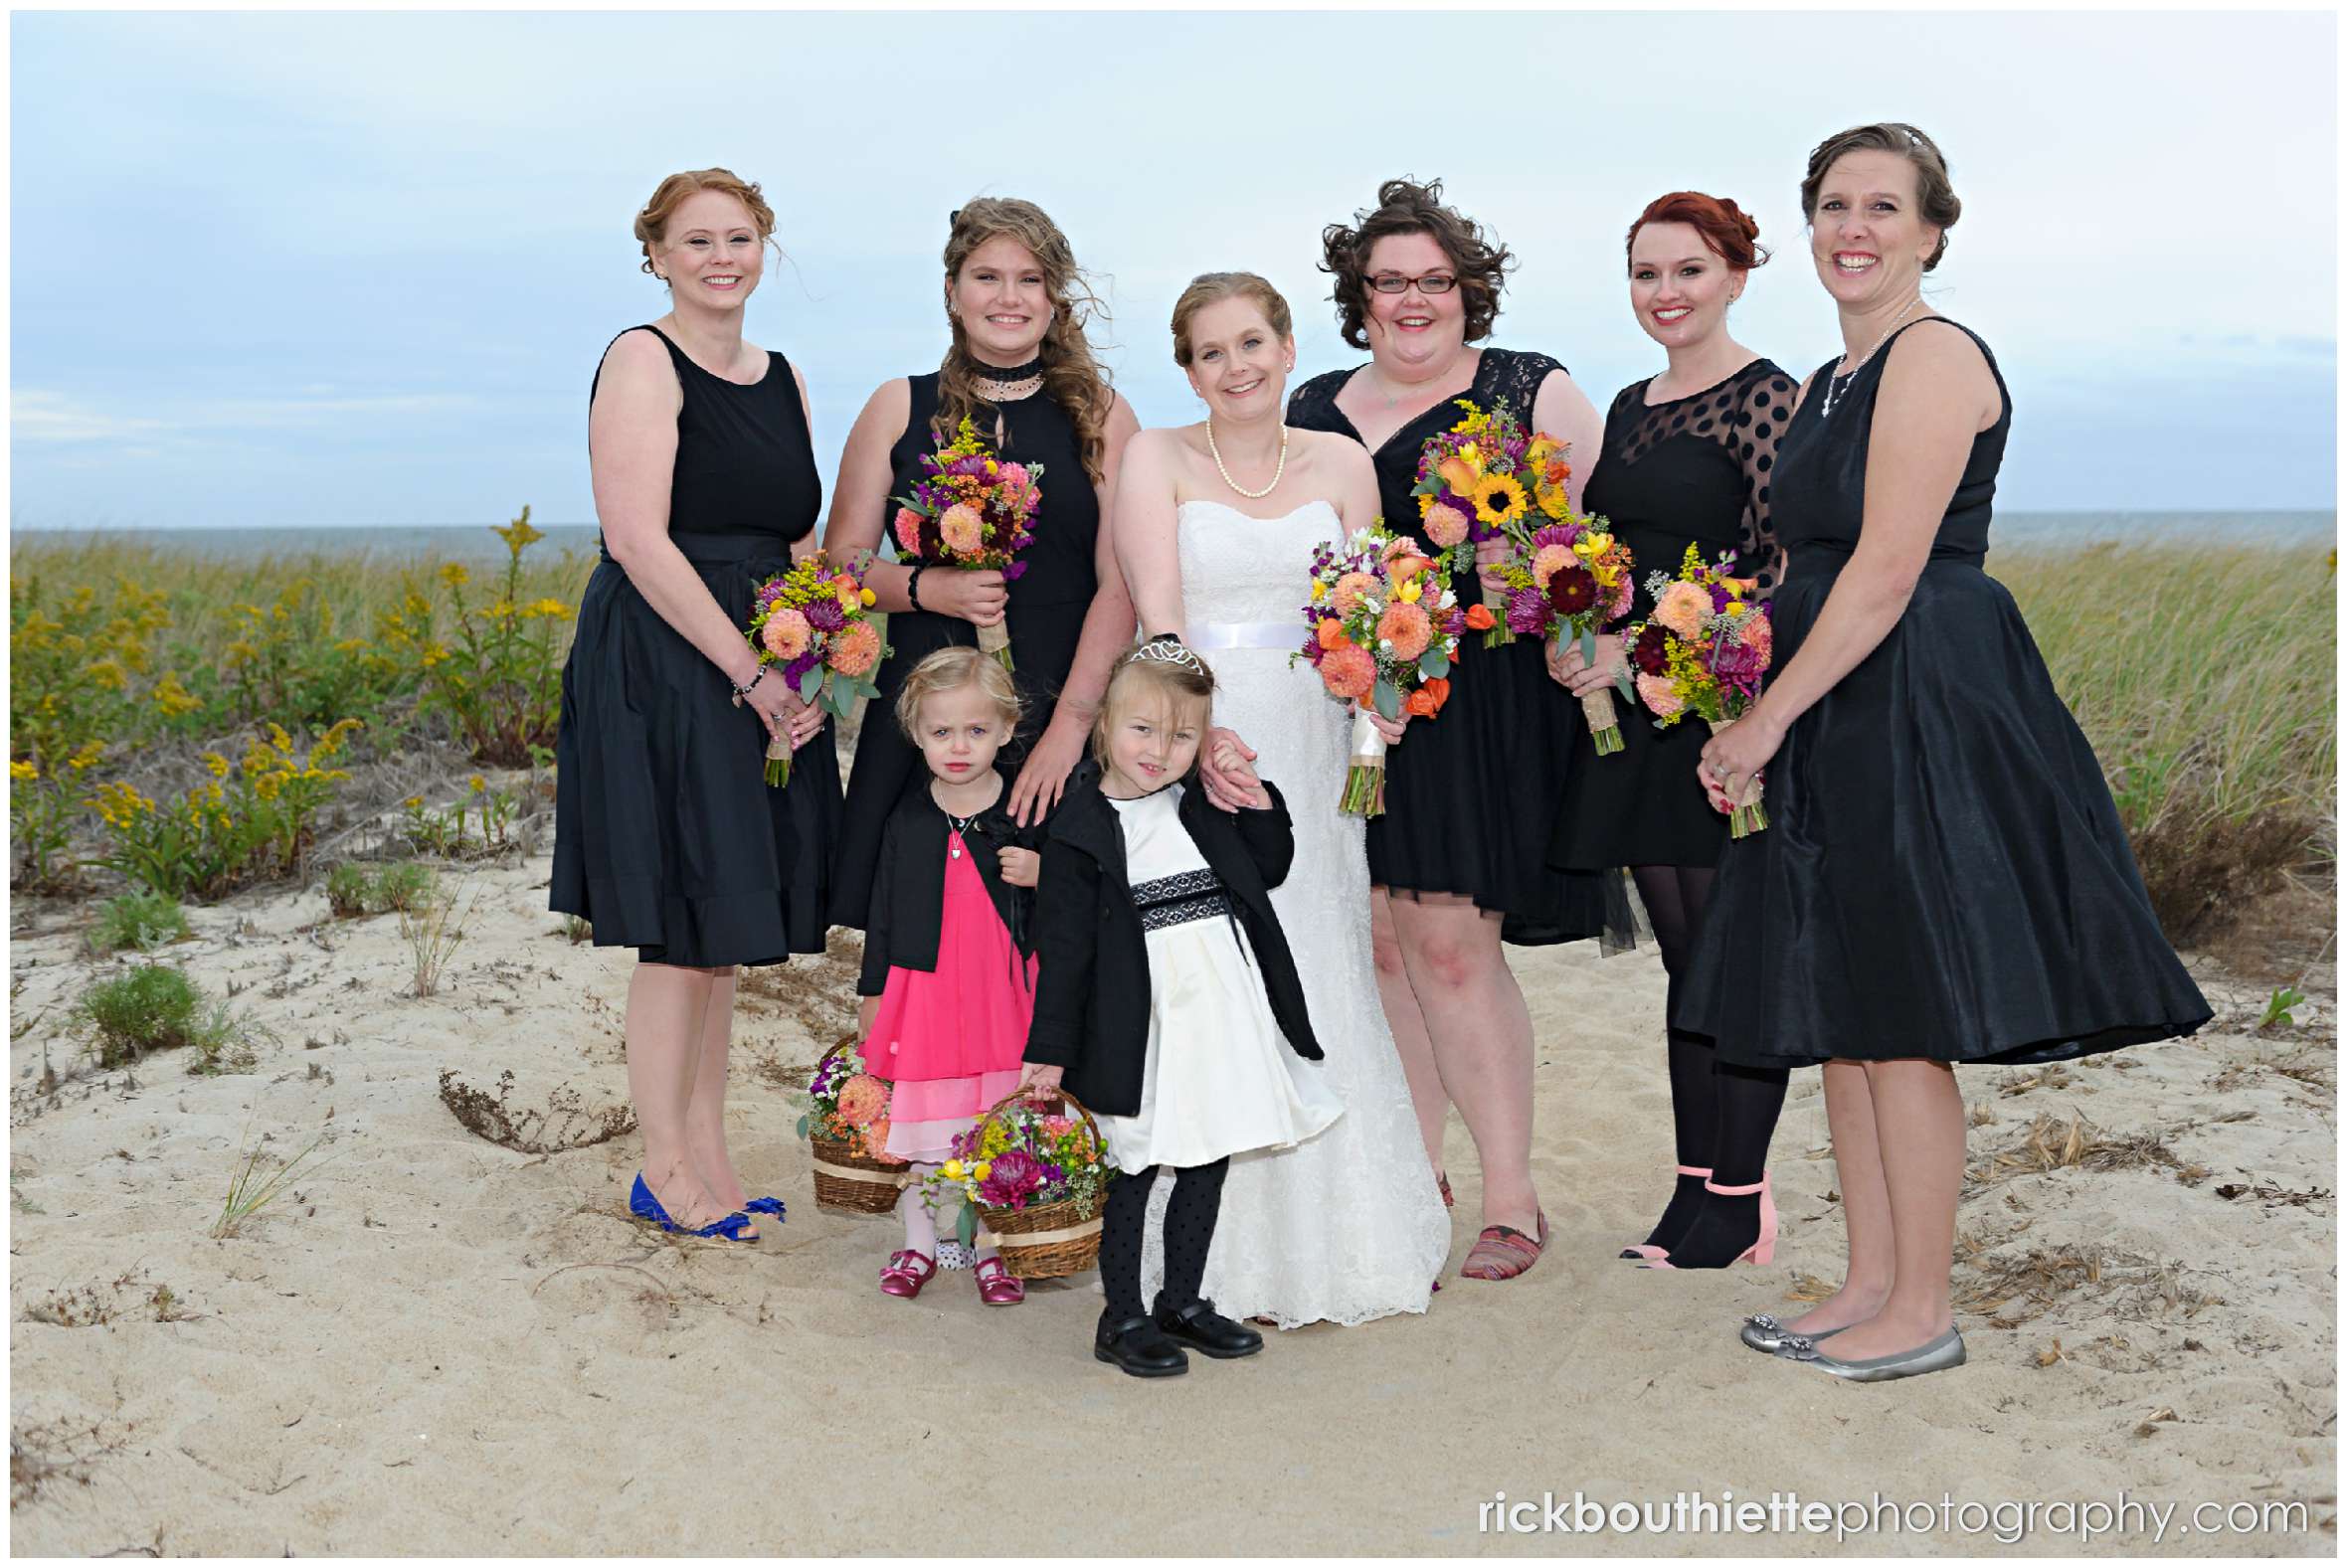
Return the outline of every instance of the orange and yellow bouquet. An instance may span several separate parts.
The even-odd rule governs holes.
[[[983,443],[971,419],[963,418],[955,441],[919,459],[924,475],[911,484],[911,496],[900,497],[893,530],[901,559],[959,570],[999,570],[1007,584],[1023,575],[1027,564],[1016,557],[1033,542],[1032,520],[1039,507],[1042,465],[1002,460]],[[1010,669],[1013,664],[1006,619],[977,627],[979,647]]]
[[[1316,668],[1330,694],[1355,707],[1350,766],[1340,804],[1347,813],[1372,817],[1383,812],[1385,739],[1368,720],[1363,704],[1388,720],[1436,717],[1447,700],[1459,640],[1468,623],[1450,584],[1451,552],[1428,558],[1410,536],[1393,534],[1380,520],[1338,541],[1316,546],[1309,599],[1302,610],[1308,630],[1305,644],[1290,660],[1306,659]]]
[[[1470,400],[1458,399],[1467,417],[1423,443],[1412,494],[1417,497],[1425,536],[1448,557],[1463,544],[1478,545],[1504,538],[1535,510],[1560,519],[1569,469],[1567,447],[1546,436],[1529,434],[1502,398],[1487,412]],[[1505,617],[1507,597],[1484,585],[1482,603],[1468,611],[1468,628],[1483,631],[1486,648],[1515,640]]]
[[[1511,550],[1498,573],[1508,585],[1507,622],[1514,632],[1545,638],[1553,633],[1560,650],[1568,639],[1579,639],[1583,660],[1595,662],[1594,637],[1600,628],[1628,613],[1635,600],[1634,560],[1628,546],[1612,535],[1605,519],[1574,515],[1567,505],[1562,519],[1535,529],[1519,527],[1510,531]],[[1623,749],[1612,693],[1602,688],[1584,693],[1579,700],[1598,755],[1611,755]],[[1632,695],[1625,677],[1622,695]]]
[[[836,718],[846,718],[856,698],[879,695],[869,676],[888,651],[878,628],[866,616],[876,598],[862,583],[869,556],[845,567],[832,567],[820,550],[796,563],[789,572],[769,579],[756,591],[747,636],[763,665],[777,664],[803,702],[819,705]],[[783,786],[789,783],[792,753],[788,739],[780,734],[769,740],[764,778],[770,785]]]
[[[1748,599],[1750,581],[1728,576],[1728,557],[1708,565],[1691,543],[1676,581],[1655,571],[1647,582],[1657,606],[1651,616],[1625,633],[1638,696],[1656,716],[1656,727],[1664,730],[1690,714],[1703,718],[1715,735],[1745,715],[1760,692],[1774,652],[1771,605]],[[1730,812],[1730,836],[1738,839],[1767,826],[1757,776]]]

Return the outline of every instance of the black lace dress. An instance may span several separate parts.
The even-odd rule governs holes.
[[[642,961],[701,967],[782,962],[791,954],[825,950],[828,852],[840,811],[840,784],[828,726],[797,752],[788,787],[772,788],[762,780],[767,734],[755,712],[734,705],[728,678],[663,619],[607,552],[587,584],[563,679],[550,909],[591,920],[596,946],[635,946]],[[789,567],[790,546],[815,528],[822,489],[794,374],[783,355],[771,352],[766,376],[747,387],[708,373],[653,327],[667,347],[682,391],[671,484],[669,535],[729,618],[746,629],[757,584]]]
[[[1573,729],[1583,725],[1578,705],[1546,675],[1540,643],[1528,638],[1487,650],[1476,632],[1463,637],[1449,700],[1435,719],[1414,721],[1386,758],[1385,812],[1367,823],[1369,879],[1393,895],[1444,894],[1470,896],[1480,908],[1503,915],[1503,940],[1530,947],[1606,935],[1609,946],[1627,941],[1630,915],[1621,875],[1559,871],[1544,863],[1571,758]],[[1420,530],[1418,505],[1411,493],[1422,443],[1464,416],[1448,399],[1407,423],[1372,452],[1385,521],[1436,551]],[[1488,410],[1501,397],[1530,429],[1535,395],[1546,376],[1564,367],[1547,355],[1485,348],[1467,397]],[[1286,420],[1296,428],[1339,433],[1359,441],[1361,436],[1335,401],[1354,371],[1335,371],[1308,380],[1291,395]],[[1471,562],[1453,578],[1461,604],[1479,604],[1482,592]]]
[[[1840,1058],[2038,1064],[2194,1032],[2212,1013],[2160,930],[2098,763],[2058,692],[2010,593],[1983,570],[1994,487],[2011,424],[2011,403],[1999,376],[2004,413],[1977,436],[1908,606],[1884,641],[1790,727],[1764,778],[1769,827],[1727,845],[1672,1022],[1714,1040],[1723,1060],[1788,1068]],[[1789,566],[1775,597],[1775,663],[1791,663],[1860,538],[1873,415],[1883,370],[1905,333],[1949,328],[1927,318],[1899,329],[1824,411],[1825,368],[1780,445],[1772,490],[1774,520]]]
[[[1716,386],[1654,406],[1645,403],[1651,379],[1625,388],[1608,411],[1603,444],[1584,491],[1583,511],[1605,518],[1633,554],[1638,594],[1626,621],[1645,618],[1655,606],[1646,581],[1654,571],[1676,578],[1688,546],[1695,545],[1708,563],[1734,552],[1737,576],[1757,576],[1762,597],[1772,591],[1780,570],[1770,519],[1770,472],[1796,384],[1771,361],[1756,359]],[[1655,729],[1651,710],[1615,694],[1623,750],[1599,758],[1585,722],[1572,732],[1574,754],[1549,855],[1556,865],[1584,869],[1625,866],[1713,867],[1726,841],[1726,819],[1712,809],[1696,773],[1710,731],[1700,720],[1682,719],[1667,730]]]
[[[1006,437],[995,447],[1002,456],[1043,467],[1033,541],[1022,555],[1028,570],[1007,585],[1007,620],[1016,684],[1025,709],[1016,737],[997,756],[995,768],[1011,782],[1051,715],[1073,663],[1081,629],[1097,588],[1098,491],[1083,466],[1075,422],[1057,402],[1042,393],[998,406]],[[886,821],[908,785],[926,783],[920,755],[895,722],[894,701],[906,673],[937,648],[977,645],[977,626],[963,618],[929,611],[905,611],[888,615],[889,654],[873,676],[881,694],[867,704],[848,777],[843,821],[832,862],[832,924],[863,930],[867,923],[874,867]],[[883,515],[893,519],[898,501],[921,475],[918,458],[944,444],[930,428],[939,404],[939,373],[910,377],[908,427],[891,448],[892,476]]]

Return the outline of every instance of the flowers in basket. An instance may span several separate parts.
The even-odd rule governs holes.
[[[1676,581],[1654,571],[1647,582],[1657,606],[1649,619],[1629,629],[1627,641],[1638,696],[1655,715],[1656,728],[1668,728],[1691,714],[1704,720],[1715,734],[1748,713],[1762,686],[1774,650],[1771,604],[1746,598],[1750,582],[1727,575],[1729,556],[1708,565],[1695,545],[1689,545]],[[1754,778],[1730,813],[1730,836],[1739,838],[1766,827],[1759,778]]]
[[[1573,514],[1567,502],[1560,519],[1535,528],[1519,526],[1510,531],[1510,550],[1498,573],[1508,585],[1507,623],[1516,632],[1544,638],[1553,633],[1560,649],[1568,638],[1579,639],[1584,660],[1594,664],[1596,630],[1628,613],[1635,600],[1634,560],[1628,546],[1612,535],[1607,520]],[[1579,698],[1598,756],[1619,753],[1623,747],[1611,691],[1596,688]],[[1631,695],[1625,679],[1622,693]]]
[[[960,1200],[959,1238],[966,1246],[975,1241],[979,1211],[1021,1211],[1061,1203],[1073,1204],[1081,1218],[1090,1218],[1100,1207],[1108,1170],[1096,1133],[1082,1119],[1059,1112],[1047,1113],[1031,1100],[1017,1099],[1002,1105],[951,1140],[950,1159],[922,1178],[924,1202],[934,1210],[950,1191]]]
[[[747,636],[762,665],[777,664],[802,701],[819,705],[836,718],[846,718],[857,698],[879,695],[870,675],[888,651],[878,627],[867,617],[876,596],[862,585],[869,554],[845,566],[834,566],[820,550],[797,562],[790,571],[767,580],[756,591]],[[765,780],[771,786],[789,784],[792,754],[788,738],[779,734],[771,738],[766,755]]]
[[[843,1144],[848,1157],[862,1157],[886,1165],[901,1166],[906,1162],[886,1152],[892,1092],[890,1083],[867,1073],[858,1044],[850,1041],[833,1048],[818,1061],[802,1102],[807,1107],[798,1124],[798,1134],[812,1141]]]
[[[1551,437],[1528,434],[1502,398],[1487,412],[1469,399],[1458,399],[1467,416],[1449,430],[1429,437],[1422,446],[1414,488],[1426,537],[1447,556],[1463,543],[1478,545],[1502,538],[1535,510],[1556,519],[1565,515],[1566,448]],[[1467,611],[1469,628],[1482,631],[1487,648],[1515,639],[1504,617],[1506,599],[1486,585],[1481,606]]]
[[[1017,557],[1032,541],[1031,523],[1040,503],[1042,465],[1000,460],[980,438],[970,418],[962,419],[956,440],[919,459],[924,476],[912,482],[910,497],[899,497],[893,532],[901,558],[924,565],[964,570],[999,570],[1006,582],[1018,579],[1027,567]],[[1006,619],[978,629],[979,646],[1008,668],[1013,667]]]
[[[1427,558],[1409,535],[1395,535],[1380,520],[1338,541],[1315,546],[1309,599],[1302,610],[1308,631],[1304,646],[1289,658],[1311,661],[1331,695],[1355,705],[1349,772],[1339,805],[1345,812],[1372,817],[1382,813],[1386,743],[1361,709],[1364,704],[1386,719],[1436,717],[1447,700],[1459,639],[1469,624],[1450,583],[1451,551]]]

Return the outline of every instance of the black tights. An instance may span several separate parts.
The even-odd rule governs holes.
[[[1677,1163],[1710,1171],[1716,1186],[1750,1186],[1760,1182],[1789,1077],[1782,1069],[1755,1069],[1720,1063],[1705,1038],[1672,1028],[1667,1035]],[[1712,868],[1649,866],[1631,868],[1669,977],[1669,1008],[1675,1014],[1680,980],[1711,895],[1715,872]],[[1728,1216],[1731,1229],[1741,1228],[1746,1245],[1757,1223],[1758,1197],[1722,1198],[1703,1192],[1704,1177],[1679,1176],[1671,1202],[1647,1239],[1650,1245],[1676,1251],[1706,1205]]]
[[[1175,1310],[1199,1300],[1203,1273],[1218,1215],[1220,1196],[1229,1161],[1227,1156],[1205,1165],[1177,1168],[1164,1220],[1165,1279],[1160,1301]],[[1159,1167],[1153,1165],[1137,1173],[1112,1172],[1106,1196],[1099,1264],[1109,1316],[1120,1321],[1147,1314],[1141,1299],[1141,1274],[1149,1198]]]

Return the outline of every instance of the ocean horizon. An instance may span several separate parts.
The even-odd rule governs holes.
[[[495,525],[465,526],[431,525],[385,528],[329,525],[311,529],[277,527],[63,528],[14,524],[10,544],[55,548],[78,543],[142,543],[217,559],[268,559],[315,553],[336,556],[379,554],[407,559],[427,557],[474,562],[501,558],[506,546],[492,530],[507,520],[500,517]],[[2102,543],[2177,544],[2215,540],[2278,549],[2326,546],[2337,541],[2337,511],[2331,510],[2158,511],[2017,511],[1997,514],[1991,528],[1991,549],[2082,547]],[[547,548],[594,554],[599,531],[592,523],[541,524]]]

